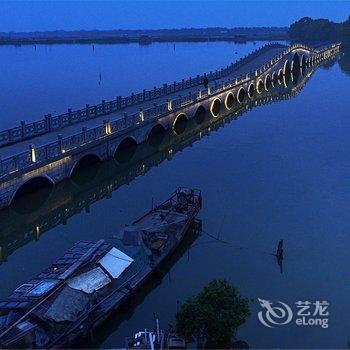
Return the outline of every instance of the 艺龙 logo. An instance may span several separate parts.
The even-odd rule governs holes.
[[[323,328],[329,328],[329,310],[328,312],[329,302],[324,300],[323,301],[317,300],[313,302],[307,300],[305,301],[299,301],[295,302],[296,309],[294,313],[296,317],[294,321],[297,326],[319,326]],[[291,322],[293,318],[293,312],[290,306],[280,301],[274,303],[268,300],[257,298],[263,310],[258,312],[258,319],[263,325],[270,328],[274,328],[274,326],[278,326],[285,325]]]
[[[272,328],[276,325],[284,325],[289,323],[292,319],[293,313],[290,307],[286,304],[280,301],[278,302],[279,306],[273,306],[271,301],[266,300],[258,298],[261,306],[264,310],[258,313],[258,317],[261,323],[267,327]]]

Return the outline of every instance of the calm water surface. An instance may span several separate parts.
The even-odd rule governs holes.
[[[133,92],[139,92],[143,89],[148,89],[178,80],[213,70],[221,68],[242,57],[265,44],[264,42],[242,44],[224,43],[175,43],[165,43],[142,46],[137,44],[121,45],[64,45],[41,46],[0,47],[0,52],[3,70],[0,76],[2,114],[0,122],[1,129],[17,126],[21,120],[29,121],[42,119],[45,114],[58,114],[65,113],[68,108],[79,109],[84,107],[86,103],[93,104],[101,103],[101,99],[112,100],[118,95],[126,96]]]
[[[64,184],[58,187],[47,205],[30,214],[7,211],[0,215],[0,240],[3,250],[12,252],[0,266],[0,297],[4,297],[16,287],[38,273],[77,241],[84,239],[96,240],[112,236],[151,206],[151,200],[161,201],[179,185],[199,187],[203,190],[204,206],[199,216],[202,221],[203,233],[172,261],[162,279],[155,279],[145,287],[127,311],[120,312],[84,346],[107,348],[122,346],[125,336],[140,328],[153,327],[153,312],[157,314],[164,326],[173,322],[178,302],[200,291],[204,285],[215,278],[225,278],[238,288],[242,295],[252,299],[250,316],[239,330],[237,336],[248,342],[251,348],[345,348],[349,340],[350,288],[348,277],[350,254],[349,250],[350,162],[349,78],[344,67],[349,67],[347,58],[343,56],[339,62],[335,61],[319,68],[298,95],[293,98],[257,107],[195,142],[188,136],[188,146],[176,151],[174,144],[151,156],[140,173],[140,164],[114,169],[110,162],[98,169],[120,183],[120,187],[103,198],[102,187],[106,182],[101,174],[94,185]],[[2,111],[1,128],[12,125],[23,117],[29,119],[48,112],[61,112],[67,106],[77,107],[119,94],[125,94],[142,86],[147,87],[223,66],[254,48],[253,44],[237,45],[225,43],[176,44],[175,51],[172,44],[161,44],[141,48],[136,45],[116,46],[96,46],[94,53],[90,46],[58,46],[31,48],[27,47],[17,48],[1,47],[0,51],[8,67],[0,77]],[[271,329],[259,324],[257,314],[260,309],[256,298],[282,301],[292,306],[298,300],[327,300],[330,304],[329,328],[298,326],[290,324]],[[279,239],[285,239],[285,256],[282,275],[272,253]],[[229,244],[212,239],[208,234],[216,236]],[[102,83],[98,84],[98,71],[102,71]],[[76,211],[71,210],[70,203],[75,203]],[[141,146],[140,153],[149,151]],[[35,233],[35,227],[40,223],[40,229]]]

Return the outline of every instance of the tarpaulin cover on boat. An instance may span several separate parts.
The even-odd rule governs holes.
[[[129,245],[136,246],[140,245],[141,239],[141,234],[142,232],[136,227],[132,225],[125,227],[122,232],[122,241],[124,245]]]
[[[43,280],[37,285],[26,293],[27,296],[38,297],[42,295],[50,290],[54,287],[59,283],[59,281],[55,279],[47,279]]]
[[[57,322],[65,321],[69,321],[73,322],[78,318],[81,312],[85,310],[89,302],[89,298],[87,294],[78,290],[73,289],[67,286],[62,291],[60,294],[54,301],[46,313],[45,316]]]
[[[150,232],[166,232],[173,229],[177,230],[178,227],[182,227],[183,223],[187,220],[187,215],[182,213],[172,212],[161,210],[159,210],[152,215],[145,216],[141,221],[137,223],[138,228],[145,231]]]
[[[97,290],[98,290],[111,282],[110,278],[106,275],[100,267],[94,269],[83,273],[68,280],[67,283],[71,288],[82,291],[86,293],[90,294]]]
[[[108,273],[115,279],[119,277],[122,273],[134,260],[130,257],[121,251],[114,247],[103,257],[103,258],[99,260],[99,262]]]

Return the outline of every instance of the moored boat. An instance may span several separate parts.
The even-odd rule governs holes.
[[[122,230],[117,238],[112,242],[101,240],[97,242],[79,241],[52,265],[37,276],[19,287],[6,299],[0,302],[0,347],[8,349],[21,348],[56,348],[69,347],[77,341],[88,335],[127,300],[173,252],[183,239],[202,206],[201,192],[195,189],[179,188],[165,201]]]
[[[155,330],[150,330],[146,329],[136,332],[133,337],[127,337],[125,340],[126,350],[140,349],[145,350],[154,350],[177,349],[186,349],[186,341],[176,333],[170,329],[167,332],[160,328],[159,321],[157,318],[156,321]]]

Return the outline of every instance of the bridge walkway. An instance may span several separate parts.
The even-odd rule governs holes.
[[[28,140],[24,140],[14,144],[6,146],[0,147],[0,155],[2,159],[16,155],[29,149],[30,145],[35,145],[36,148],[46,144],[57,141],[59,135],[66,137],[76,134],[82,131],[82,127],[86,127],[89,129],[102,125],[105,119],[112,121],[124,118],[124,113],[131,115],[138,112],[140,108],[146,109],[151,108],[156,104],[160,105],[164,103],[168,100],[178,98],[180,94],[184,96],[190,93],[197,93],[199,86],[185,89],[177,92],[135,105],[127,107],[119,111],[102,116],[65,127],[65,128],[40,135]],[[226,80],[231,79],[258,69],[273,57],[279,54],[283,51],[284,47],[271,47],[270,49],[262,53],[252,61],[242,63],[236,70],[224,78]],[[224,79],[220,79],[215,81],[210,81],[209,86],[215,86],[215,84],[219,84]]]

